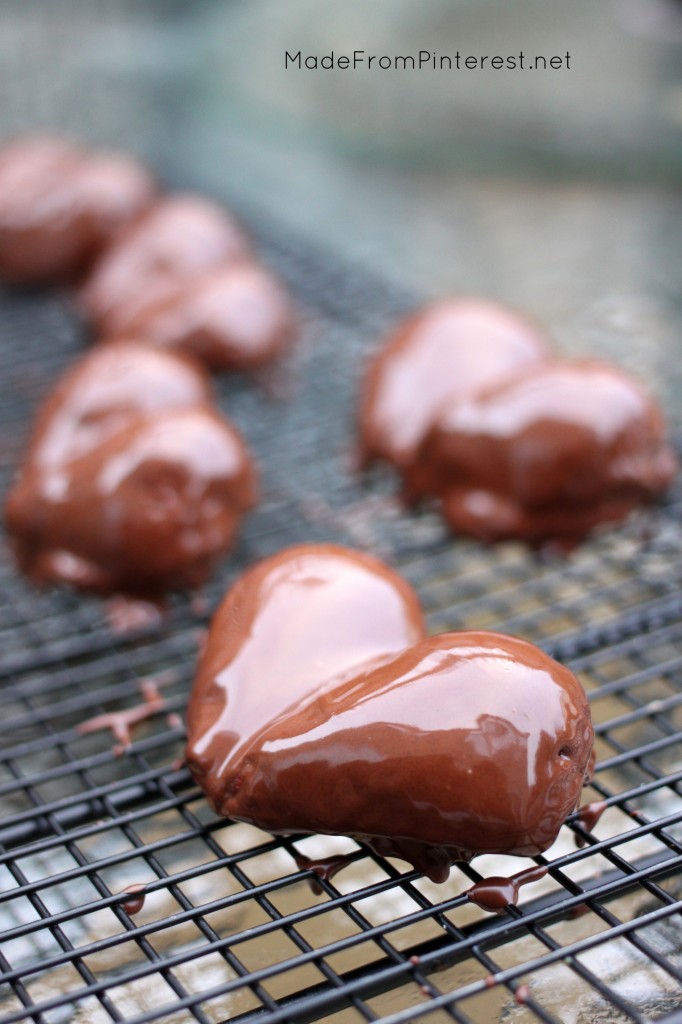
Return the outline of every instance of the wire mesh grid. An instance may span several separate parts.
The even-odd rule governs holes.
[[[220,383],[220,404],[244,431],[261,466],[263,501],[246,525],[238,549],[219,569],[203,600],[175,597],[162,625],[119,637],[109,632],[101,601],[62,591],[37,593],[16,576],[6,556],[0,570],[3,714],[0,723],[0,1018],[1,1022],[200,1022],[411,1021],[618,1022],[681,1019],[682,715],[682,601],[679,587],[682,496],[677,489],[661,507],[581,547],[571,558],[537,558],[515,543],[492,548],[448,537],[432,510],[409,516],[393,501],[391,481],[380,472],[361,482],[350,471],[353,411],[361,362],[375,335],[413,299],[303,243],[268,233],[251,211],[243,211],[261,239],[265,256],[292,286],[302,308],[302,339],[287,376],[288,400],[272,400],[252,381],[233,379]],[[432,629],[493,628],[523,635],[572,666],[588,689],[596,724],[599,765],[586,799],[605,800],[608,809],[592,833],[574,817],[544,858],[550,872],[501,916],[486,915],[463,895],[473,879],[523,868],[519,859],[484,857],[453,869],[447,884],[435,886],[398,861],[386,861],[347,839],[315,836],[276,840],[252,827],[215,818],[181,765],[183,728],[171,714],[183,711],[198,646],[216,601],[244,565],[291,542],[326,539],[370,549],[396,565],[418,590]],[[84,341],[65,301],[58,297],[8,294],[0,302],[4,372],[1,388],[3,484],[20,458],[31,413],[60,370],[81,350]],[[144,679],[156,679],[165,697],[165,712],[140,728],[123,756],[106,733],[79,733],[83,719],[137,704]],[[314,890],[300,857],[350,853],[349,867]],[[144,906],[126,889],[145,885]]]

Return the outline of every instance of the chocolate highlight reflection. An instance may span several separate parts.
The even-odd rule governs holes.
[[[406,476],[405,482],[409,490],[411,474],[419,468],[416,464],[419,447],[439,410],[524,366],[543,361],[551,356],[550,341],[540,327],[521,314],[489,301],[472,297],[439,301],[406,318],[392,333],[385,344],[369,363],[363,383],[360,413],[361,460],[365,465],[375,460],[387,460]]]
[[[198,586],[206,580],[216,559],[229,549],[241,517],[255,502],[255,473],[243,441],[234,428],[210,406],[211,393],[204,371],[188,359],[135,342],[121,342],[101,347],[84,358],[60,382],[39,415],[26,459],[6,504],[6,522],[19,566],[37,583],[66,582],[87,589],[155,597],[169,589]]]
[[[101,336],[122,335],[132,331],[142,316],[170,298],[182,287],[210,271],[249,254],[250,245],[242,229],[225,209],[203,197],[187,194],[180,194],[161,199],[105,251],[79,293],[80,307]]]
[[[367,556],[330,545],[307,545],[287,550],[258,564],[238,581],[218,610],[200,663],[189,706],[187,762],[216,812],[279,833],[316,832],[354,836],[381,854],[404,858],[434,881],[444,881],[452,863],[484,852],[535,856],[551,845],[565,819],[575,809],[591,762],[593,733],[586,694],[572,673],[524,640],[493,633],[465,632],[426,637],[417,599],[407,584],[383,564]]]

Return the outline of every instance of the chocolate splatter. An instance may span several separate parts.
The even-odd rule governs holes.
[[[518,986],[514,993],[516,1002],[520,1005],[525,1005],[529,998],[530,994],[529,985],[523,984]]]
[[[167,711],[167,700],[161,695],[159,687],[174,681],[174,675],[167,675],[162,678],[141,680],[139,686],[143,699],[142,703],[120,711],[110,712],[87,719],[76,726],[76,732],[82,735],[109,730],[117,741],[113,748],[113,754],[118,757],[130,748],[132,741],[132,729],[143,722],[157,715],[165,713],[168,725],[172,728],[182,728],[183,722],[178,714]]]
[[[589,913],[590,907],[585,903],[581,903],[569,909],[568,915],[569,919],[577,919],[584,916]]]

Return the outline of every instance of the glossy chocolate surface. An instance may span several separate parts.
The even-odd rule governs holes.
[[[80,293],[80,306],[102,336],[127,333],[143,315],[174,295],[180,287],[212,270],[248,254],[249,246],[243,231],[223,208],[213,202],[194,195],[177,195],[157,201],[149,212],[120,237],[99,260]]]
[[[144,309],[128,326],[128,333],[155,345],[192,354],[214,370],[234,370],[255,368],[273,360],[287,348],[295,333],[295,320],[292,305],[286,292],[274,276],[254,262],[243,261],[228,264],[190,281],[181,283],[173,293],[150,309]]]
[[[177,587],[201,585],[207,577],[216,559],[229,549],[242,514],[255,502],[255,477],[245,446],[234,428],[207,404],[210,393],[204,373],[184,358],[136,343],[120,342],[92,352],[62,380],[44,407],[18,480],[6,501],[6,522],[20,567],[37,582],[66,582],[89,589],[153,596]]]
[[[213,806],[219,806],[224,782],[220,766],[232,746],[248,739],[268,718],[304,701],[360,667],[391,656],[424,636],[425,628],[417,597],[407,583],[374,557],[333,545],[298,545],[260,562],[244,574],[230,590],[214,616],[188,710],[189,756],[194,774],[200,777]]]
[[[676,471],[676,459],[665,438],[664,420],[656,406],[634,379],[610,365],[590,360],[558,362],[529,368],[506,381],[444,410],[420,449],[420,487],[442,498],[444,514],[455,530],[486,539],[518,537],[538,542],[548,538],[578,540],[597,525],[621,521],[634,507],[662,493]]]
[[[316,832],[352,835],[383,854],[404,858],[435,880],[444,880],[452,862],[490,851],[530,856],[548,848],[579,799],[594,742],[589,709],[582,687],[569,671],[525,641],[491,633],[453,633],[426,638],[412,591],[379,563],[376,581],[384,592],[394,590],[391,602],[366,599],[346,571],[345,559],[356,574],[356,555],[336,548],[327,572],[315,554],[300,584],[292,583],[301,570],[299,548],[251,569],[228,595],[214,620],[192,693],[189,712],[188,765],[217,812],[276,833]]]
[[[368,366],[363,385],[360,414],[360,429],[363,460],[385,459],[403,470],[414,461],[420,443],[442,408],[520,368],[548,357],[549,343],[545,333],[530,320],[515,311],[482,299],[462,298],[434,303],[402,322]]]
[[[17,140],[0,149],[0,276],[14,284],[50,284],[70,281],[85,269],[125,226],[137,219],[153,202],[156,191],[154,179],[148,171],[133,159],[117,154],[93,153],[56,138],[37,136]]]

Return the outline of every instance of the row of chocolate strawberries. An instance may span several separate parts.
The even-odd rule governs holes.
[[[76,286],[76,301],[99,340],[125,336],[196,356],[213,370],[250,369],[272,360],[288,346],[295,333],[295,320],[290,301],[278,281],[257,262],[245,232],[221,206],[193,194],[162,195],[149,170],[127,156],[89,151],[57,138],[33,137],[7,144],[0,153],[0,277],[12,284],[38,286],[65,284]]]
[[[157,599],[167,590],[202,585],[216,560],[231,547],[241,516],[256,502],[256,471],[239,432],[216,410],[206,370],[256,369],[278,358],[293,342],[296,324],[292,304],[282,285],[253,257],[247,235],[224,208],[197,195],[161,195],[152,174],[127,156],[89,151],[57,138],[33,137],[11,142],[0,151],[0,275],[14,286],[68,285],[99,343],[61,379],[38,415],[24,465],[6,503],[6,521],[20,567],[37,583],[66,582],[86,589]]]
[[[199,197],[158,197],[150,174],[126,158],[86,153],[58,140],[35,139],[9,145],[0,156],[0,272],[15,283],[80,281],[76,299],[106,344],[100,344],[58,386],[39,416],[25,465],[7,503],[7,521],[21,567],[38,582],[66,581],[90,589],[157,596],[169,589],[200,584],[232,542],[240,517],[255,502],[255,472],[241,438],[213,409],[205,373],[176,352],[198,356],[213,369],[255,366],[285,350],[294,333],[291,306],[279,283],[247,256],[246,236],[223,209]],[[556,355],[544,331],[519,313],[476,298],[437,303],[405,320],[367,366],[360,405],[361,460],[385,459],[398,467],[408,501],[435,496],[454,531],[493,541],[508,537],[569,547],[597,526],[617,522],[664,491],[677,469],[660,411],[638,382],[617,368],[594,360],[569,361]],[[218,444],[223,455],[202,456]]]

